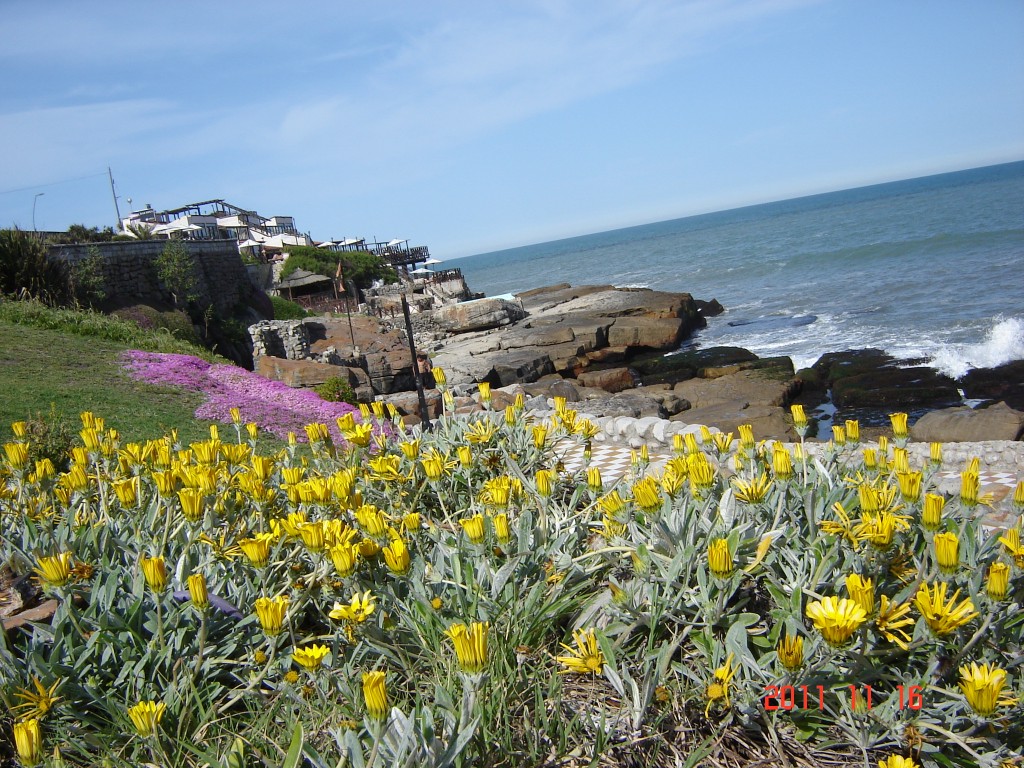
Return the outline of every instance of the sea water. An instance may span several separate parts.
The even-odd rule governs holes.
[[[871,347],[883,349],[900,359],[919,359],[956,378],[973,367],[991,367],[1024,357],[1024,161],[712,213],[478,255],[448,263],[461,268],[471,289],[495,295],[559,283],[629,286],[688,292],[698,299],[718,299],[727,310],[685,344],[700,347],[723,345],[744,347],[761,356],[789,355],[798,369],[809,365],[826,352]]]

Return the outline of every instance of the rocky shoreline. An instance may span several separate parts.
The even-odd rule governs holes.
[[[809,369],[795,370],[789,357],[759,358],[748,350],[734,347],[692,348],[685,344],[710,318],[724,310],[717,301],[700,301],[687,294],[640,289],[559,284],[504,297],[485,298],[426,309],[411,315],[416,345],[445,370],[459,412],[471,412],[482,407],[473,395],[482,381],[496,389],[496,404],[522,390],[536,410],[545,408],[549,397],[561,396],[603,424],[613,424],[608,436],[623,437],[622,418],[651,424],[666,421],[655,440],[689,425],[705,425],[728,431],[749,423],[759,438],[795,441],[788,407],[797,402],[823,422],[822,438],[831,437],[831,420],[858,419],[867,438],[888,428],[888,412],[909,412],[915,441],[952,443],[1019,442],[1024,434],[1024,360],[972,372],[957,382],[916,361],[896,360],[880,350],[850,350],[825,354]],[[353,315],[351,327],[343,317],[260,323],[252,327],[257,373],[297,386],[313,386],[336,376],[345,380],[362,400],[377,399],[392,403],[413,424],[421,417],[403,321]],[[426,397],[431,417],[441,412],[441,397],[435,390]]]

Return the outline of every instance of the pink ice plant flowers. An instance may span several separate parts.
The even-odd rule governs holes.
[[[239,367],[223,364],[212,364],[194,356],[129,350],[122,355],[123,366],[134,379],[154,384],[169,385],[203,393],[207,400],[194,412],[197,418],[222,422],[231,422],[230,409],[235,406],[240,410],[243,422],[255,422],[263,429],[283,439],[292,431],[301,440],[306,440],[304,425],[315,422],[325,423],[331,430],[332,438],[338,443],[341,439],[335,419],[353,412],[357,422],[362,420],[357,409],[346,403],[324,401],[313,391],[292,388],[282,383],[269,380]]]

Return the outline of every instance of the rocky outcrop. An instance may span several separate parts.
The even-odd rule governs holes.
[[[1024,411],[1024,360],[1016,360],[992,368],[974,369],[968,372],[959,382],[967,398],[995,401],[1002,401],[1012,408]]]
[[[432,311],[432,320],[448,333],[456,334],[484,330],[506,326],[526,317],[526,313],[518,304],[499,298],[486,298],[445,306]]]
[[[615,393],[634,388],[639,380],[635,372],[628,368],[621,367],[581,373],[577,378],[584,387],[598,388],[610,393]]]
[[[959,404],[961,400],[956,382],[932,368],[922,365],[917,361],[900,361],[878,349],[864,349],[825,354],[816,362],[808,376],[800,375],[810,385],[831,389],[833,403],[840,408],[886,408],[894,410],[935,409]]]
[[[1001,402],[987,408],[976,410],[966,407],[937,410],[925,414],[911,428],[912,438],[917,441],[950,443],[955,442],[975,442],[993,440],[1017,441],[1024,437],[1024,413],[1011,408],[1005,403]]]

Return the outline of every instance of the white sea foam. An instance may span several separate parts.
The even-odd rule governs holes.
[[[960,378],[970,370],[976,368],[990,368],[1015,360],[1024,359],[1024,320],[1016,317],[996,317],[982,342],[973,344],[943,345],[933,357],[929,365],[954,378]]]

